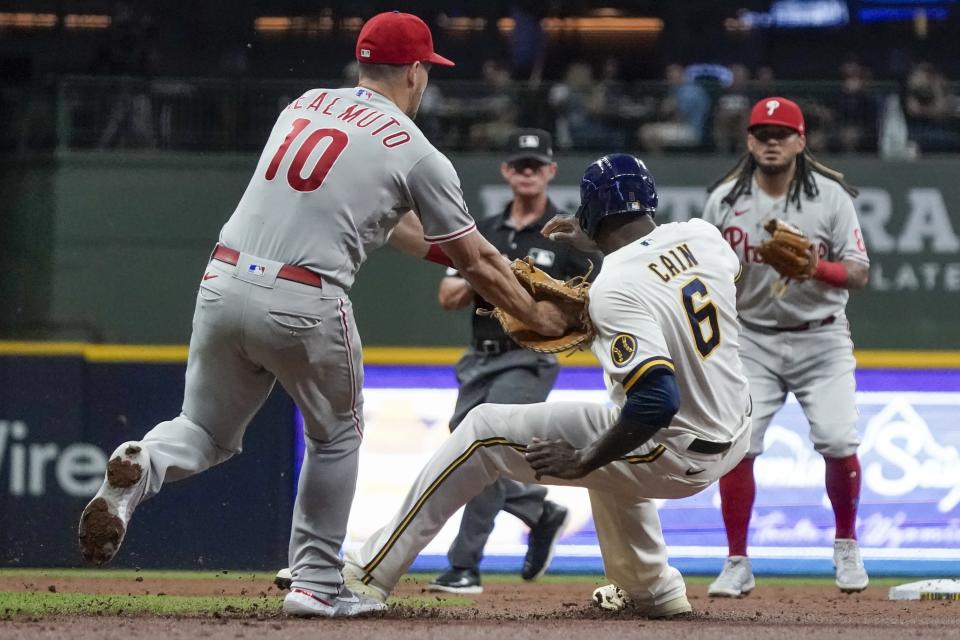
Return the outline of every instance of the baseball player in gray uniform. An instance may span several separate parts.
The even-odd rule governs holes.
[[[421,550],[458,508],[499,478],[588,488],[607,577],[648,617],[668,617],[691,612],[682,575],[669,564],[654,499],[687,497],[704,489],[739,462],[749,444],[749,396],[739,357],[734,281],[741,265],[716,228],[700,220],[657,226],[652,220],[658,200],[653,177],[640,160],[625,154],[613,154],[590,164],[581,181],[581,205],[576,216],[585,236],[595,242],[605,256],[603,267],[590,291],[589,314],[598,332],[591,348],[602,365],[613,406],[584,402],[554,402],[514,405],[483,404],[472,410],[420,473],[398,512],[353,555],[348,553],[343,575],[351,589],[383,601]]]
[[[708,588],[713,596],[741,596],[756,586],[747,552],[747,533],[756,490],[753,473],[754,459],[763,452],[765,431],[790,392],[794,393],[808,419],[813,446],[824,457],[826,489],[835,514],[836,531],[834,549],[837,586],[844,591],[861,591],[869,584],[856,539],[855,522],[861,482],[858,447],[853,347],[844,311],[850,289],[859,289],[867,284],[869,263],[852,199],[856,192],[839,174],[816,161],[805,148],[804,122],[800,107],[782,96],[762,99],[751,110],[747,139],[748,152],[732,171],[714,185],[702,217],[717,226],[737,254],[744,268],[738,284],[737,307],[742,327],[740,351],[749,381],[754,404],[751,446],[744,460],[719,482],[723,514],[730,552],[721,574]],[[773,268],[761,262],[756,248],[766,236],[762,225],[775,217],[801,228],[814,244],[811,257],[817,267],[811,278],[785,282]]]
[[[84,558],[99,564],[110,561],[119,548],[136,505],[159,492],[164,483],[194,475],[239,453],[245,428],[278,380],[304,414],[306,447],[292,523],[289,558],[294,580],[283,610],[301,616],[352,616],[384,608],[382,604],[344,588],[339,553],[355,488],[358,448],[363,435],[362,350],[347,292],[367,254],[388,241],[411,254],[455,267],[485,298],[508,307],[552,335],[562,335],[568,321],[556,306],[534,301],[516,282],[504,257],[478,234],[465,206],[458,177],[450,162],[427,141],[413,122],[432,66],[454,64],[435,53],[429,28],[414,15],[393,12],[376,15],[362,28],[355,48],[361,77],[357,88],[309,90],[291,103],[279,116],[244,195],[224,227],[199,286],[188,358],[182,414],[151,429],[141,440],[124,443],[112,454],[102,487],[80,516],[79,541]]]

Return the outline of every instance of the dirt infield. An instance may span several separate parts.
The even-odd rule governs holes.
[[[602,583],[600,578],[573,583],[522,584],[488,581],[483,595],[449,600],[424,591],[425,577],[405,579],[395,594],[417,606],[399,604],[378,618],[347,620],[293,620],[279,614],[279,591],[268,582],[250,575],[232,574],[206,579],[139,577],[107,578],[37,576],[0,576],[0,592],[71,593],[166,596],[252,596],[264,599],[265,611],[254,614],[213,613],[203,616],[22,616],[7,614],[0,622],[0,638],[61,638],[106,640],[112,638],[280,638],[318,637],[402,640],[415,639],[507,638],[511,640],[554,637],[570,640],[624,637],[741,640],[760,638],[806,639],[813,637],[870,638],[960,638],[960,602],[888,602],[886,586],[877,586],[857,595],[844,595],[829,587],[758,580],[758,589],[747,598],[730,600],[706,597],[706,581],[691,581],[688,594],[696,613],[681,620],[651,621],[630,613],[610,614],[588,605],[592,589]],[[421,606],[429,600],[438,606]]]

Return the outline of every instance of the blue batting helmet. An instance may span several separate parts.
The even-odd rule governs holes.
[[[576,214],[579,224],[588,237],[594,238],[600,222],[605,217],[618,214],[654,215],[658,204],[658,198],[654,178],[642,161],[632,155],[619,153],[605,156],[590,165],[583,174],[580,186],[581,204]]]

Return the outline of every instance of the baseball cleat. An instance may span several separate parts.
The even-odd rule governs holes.
[[[570,517],[569,511],[561,505],[546,500],[540,518],[529,534],[527,551],[521,573],[522,580],[530,581],[538,579],[547,571],[553,558],[556,542],[560,537]]]
[[[439,576],[429,583],[427,589],[432,592],[441,592],[465,594],[479,594],[483,592],[479,571],[471,569],[464,569],[452,568]]]
[[[593,601],[602,609],[609,611],[620,611],[632,605],[632,601],[626,593],[614,584],[610,584],[595,589],[592,595]]]
[[[708,589],[708,595],[714,597],[739,597],[747,595],[756,587],[750,560],[747,556],[730,556],[726,560],[722,571],[715,581],[711,583]]]
[[[649,605],[639,609],[645,616],[652,619],[668,619],[692,613],[692,607],[684,594],[678,597],[659,604]]]
[[[281,590],[287,590],[291,588],[293,578],[292,571],[288,568],[283,568],[278,571],[273,581],[274,585],[278,587]]]
[[[836,539],[834,545],[835,584],[844,593],[860,592],[867,588],[869,581],[861,556],[857,539]]]
[[[388,591],[377,586],[371,581],[368,584],[363,582],[363,572],[359,565],[352,561],[349,554],[347,554],[342,572],[345,588],[356,594],[365,596],[381,603],[385,602],[388,595]]]
[[[84,559],[99,566],[109,562],[114,558],[124,538],[129,522],[145,491],[149,469],[149,457],[146,450],[136,442],[128,442],[117,448],[108,463],[104,481],[97,493],[82,512],[78,530],[79,546]]]
[[[361,594],[354,594],[345,586],[336,597],[324,597],[304,589],[294,588],[286,595],[283,605],[283,611],[288,615],[299,617],[354,617],[386,610],[387,606],[382,602]]]

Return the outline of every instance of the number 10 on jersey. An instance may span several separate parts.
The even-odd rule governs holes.
[[[348,137],[346,133],[337,129],[321,128],[314,131],[302,142],[293,159],[287,172],[287,181],[292,188],[300,192],[310,192],[319,188],[333,165],[348,143]],[[271,182],[276,176],[282,161],[292,143],[312,121],[301,118],[294,121],[292,129],[287,135],[271,160],[264,177]],[[329,143],[306,178],[302,174],[305,163],[318,145],[323,139],[330,139]]]

